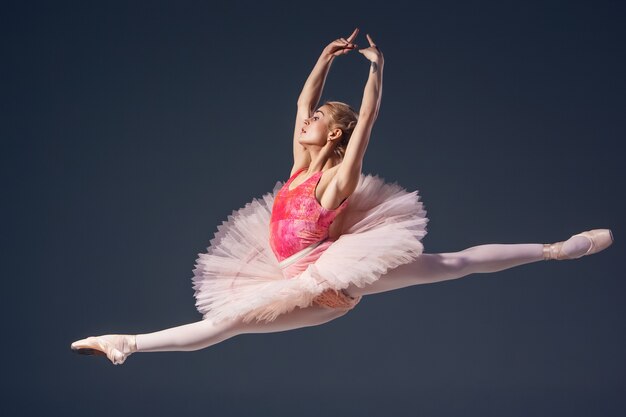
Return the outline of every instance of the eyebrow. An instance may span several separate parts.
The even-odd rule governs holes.
[[[318,112],[322,113],[324,116],[324,113],[320,110],[316,110],[318,111],[314,112],[314,114]]]

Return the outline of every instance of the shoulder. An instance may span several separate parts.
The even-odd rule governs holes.
[[[302,170],[307,168],[309,166],[303,163],[297,163],[293,165],[290,173],[290,177]]]

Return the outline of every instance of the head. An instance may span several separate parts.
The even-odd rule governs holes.
[[[353,110],[348,104],[336,101],[327,101],[315,111],[312,116],[305,120],[302,139],[310,139],[301,143],[315,144],[321,146],[331,146],[334,153],[339,159],[343,159],[347,145],[358,120],[358,113]]]

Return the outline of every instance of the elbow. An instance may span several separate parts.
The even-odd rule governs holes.
[[[312,108],[313,107],[312,100],[311,100],[307,98],[304,99],[300,98],[297,102],[297,108],[307,108],[310,112]]]

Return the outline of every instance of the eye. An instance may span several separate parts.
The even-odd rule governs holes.
[[[318,120],[320,118],[318,116],[314,116],[313,118],[314,120]]]

